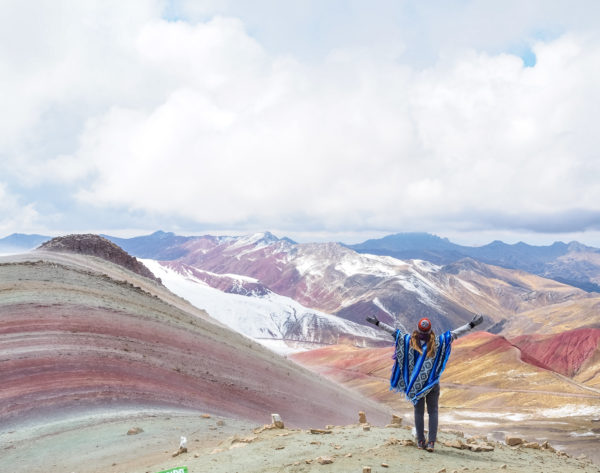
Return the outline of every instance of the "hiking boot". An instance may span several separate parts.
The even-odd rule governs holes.
[[[418,440],[417,444],[417,448],[420,449],[424,449],[426,448],[426,444],[425,440]]]
[[[429,441],[426,446],[426,450],[429,452],[433,452],[434,450],[434,443],[433,441]]]

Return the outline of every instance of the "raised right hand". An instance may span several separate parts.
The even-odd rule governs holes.
[[[472,328],[482,323],[483,321],[483,316],[482,314],[478,314],[474,316],[472,320],[469,324]]]
[[[366,319],[366,321],[377,326],[378,326],[380,322],[377,318],[376,316],[368,316]]]

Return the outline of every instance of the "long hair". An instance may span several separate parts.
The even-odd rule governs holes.
[[[427,358],[435,357],[436,351],[436,341],[435,334],[432,329],[429,334],[429,338],[427,342]],[[410,347],[422,354],[421,344],[419,340],[419,333],[416,329],[412,334],[410,342]]]

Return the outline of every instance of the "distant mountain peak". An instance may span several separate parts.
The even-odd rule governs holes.
[[[172,232],[166,232],[162,230],[158,230],[150,235],[152,237],[157,237],[161,238],[172,237],[176,235]]]
[[[235,240],[234,246],[253,245],[268,245],[282,241],[285,241],[289,243],[296,244],[288,238],[279,238],[275,235],[269,231],[264,231],[240,236],[232,239]]]
[[[20,253],[29,251],[35,249],[42,243],[52,238],[51,237],[37,234],[29,234],[15,233],[0,239],[0,253]]]

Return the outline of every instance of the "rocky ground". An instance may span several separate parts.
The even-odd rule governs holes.
[[[267,473],[271,472],[316,473],[382,472],[445,473],[470,471],[485,472],[600,472],[600,468],[584,458],[574,458],[538,444],[513,446],[480,438],[465,438],[459,431],[441,431],[435,451],[431,453],[416,449],[410,426],[403,427],[378,426],[357,423],[346,426],[315,426],[315,430],[307,429],[276,429],[227,418],[187,411],[154,411],[136,412],[123,410],[52,421],[48,419],[42,427],[36,425],[2,426],[0,433],[0,452],[3,467],[15,471],[55,473],[71,472],[86,473],[153,473],[180,466],[187,466],[190,473]],[[187,451],[174,456],[179,450],[181,437],[185,437]],[[270,414],[264,419],[270,423]]]

